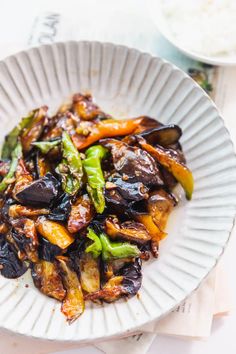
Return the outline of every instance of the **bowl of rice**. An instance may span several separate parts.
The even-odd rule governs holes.
[[[180,50],[192,58],[211,64],[218,65],[236,65],[236,0],[231,0],[149,0],[150,13],[161,34],[171,43]]]

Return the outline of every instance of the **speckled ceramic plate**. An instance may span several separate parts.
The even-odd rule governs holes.
[[[88,342],[126,334],[151,321],[158,319],[166,314],[196,288],[214,266],[222,253],[229,237],[235,215],[236,203],[236,161],[229,135],[215,106],[206,94],[184,73],[168,62],[126,47],[94,42],[69,42],[45,46],[17,54],[8,58],[0,63],[0,108],[1,140],[20,118],[30,110],[44,104],[55,107],[73,93],[90,91],[104,110],[118,117],[131,117],[144,114],[155,117],[165,123],[177,123],[183,130],[182,145],[188,162],[188,166],[192,169],[195,181],[195,189],[192,201],[186,202],[184,197],[171,215],[167,229],[169,237],[161,243],[159,259],[144,264],[144,276],[140,296],[110,304],[98,305],[87,303],[85,312],[82,317],[69,327],[60,311],[60,303],[46,297],[33,286],[29,273],[17,281],[0,278],[0,326],[22,334],[42,338],[58,340]]]

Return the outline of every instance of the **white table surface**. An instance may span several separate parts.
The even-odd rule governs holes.
[[[10,0],[1,2],[0,23],[0,42],[3,48],[11,45],[17,49],[25,46],[29,30],[32,23],[32,18],[39,13],[46,11],[56,10],[65,12],[67,20],[73,15],[77,13],[80,37],[85,39],[90,38],[117,42],[138,47],[142,50],[154,52],[158,52],[156,45],[159,38],[156,33],[155,27],[148,16],[147,5],[147,1],[143,0],[121,0],[117,1],[107,0],[49,0],[33,1],[25,0],[17,1]],[[235,332],[236,324],[236,311],[234,310],[228,317],[221,319],[216,319],[213,324],[212,334],[209,339],[202,341],[194,341],[168,337],[158,336],[153,343],[148,353],[151,354],[221,354],[225,352],[227,354],[236,354],[236,348]],[[236,259],[235,253],[236,247],[236,237],[233,237],[227,249],[227,260],[226,270],[231,280],[231,285],[233,297],[236,300],[236,283],[235,279]],[[232,91],[232,98],[225,110],[225,119],[227,127],[229,128],[233,139],[236,144],[236,123],[235,116],[231,113],[234,106],[236,85]],[[95,354],[102,353],[97,349],[92,346],[88,347],[60,352],[62,354]],[[169,54],[168,45],[161,39],[166,46],[164,56],[168,58]],[[7,348],[2,349],[0,344],[0,354],[8,354]],[[71,37],[71,29],[66,32],[65,40]],[[236,78],[236,67],[235,69],[235,80]],[[109,32],[107,29],[109,25]]]

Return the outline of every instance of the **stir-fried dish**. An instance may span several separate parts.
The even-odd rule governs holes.
[[[132,119],[116,119],[105,113],[93,102],[91,95],[76,94],[70,103],[62,106],[55,116],[49,116],[48,108],[44,106],[29,113],[6,137],[3,145],[0,163],[0,273],[7,278],[18,278],[30,269],[35,286],[44,294],[61,302],[61,310],[70,324],[83,313],[86,300],[97,302],[112,302],[124,297],[134,296],[140,288],[142,280],[142,261],[158,255],[159,242],[166,236],[165,228],[169,214],[178,202],[172,191],[178,182],[182,186],[187,199],[191,199],[193,188],[193,177],[186,164],[179,140],[182,133],[177,125],[164,125],[154,119],[144,116]]]

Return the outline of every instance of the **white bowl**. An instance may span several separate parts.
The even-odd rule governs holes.
[[[206,63],[214,65],[225,66],[236,66],[236,54],[215,55],[209,56],[204,55],[193,51],[188,48],[181,43],[172,33],[169,27],[168,21],[167,21],[162,9],[161,0],[148,0],[148,6],[150,15],[158,30],[168,41],[182,52],[188,56],[196,60]]]
[[[13,331],[30,336],[63,341],[77,341],[85,343],[127,334],[147,323],[161,318],[188,296],[196,288],[212,269],[221,255],[229,237],[233,224],[236,206],[236,161],[229,135],[215,106],[202,89],[188,76],[170,63],[156,57],[122,46],[92,42],[69,42],[43,46],[19,53],[0,62],[0,89],[1,139],[29,110],[45,104],[53,108],[57,107],[72,93],[90,91],[104,110],[118,117],[132,117],[145,114],[159,119],[164,123],[176,123],[183,129],[182,145],[188,162],[188,166],[192,169],[195,181],[195,189],[192,201],[186,202],[184,197],[171,215],[167,230],[170,235],[161,243],[159,259],[144,263],[143,282],[139,297],[100,306],[87,302],[85,313],[73,325],[69,326],[60,311],[60,303],[41,294],[33,285],[29,273],[15,281],[0,277],[0,326]]]

